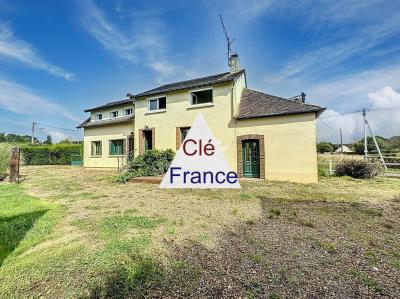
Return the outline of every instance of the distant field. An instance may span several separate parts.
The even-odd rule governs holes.
[[[157,185],[135,184],[118,184],[113,181],[114,173],[110,171],[78,168],[68,166],[22,167],[25,181],[18,185],[0,184],[0,264],[0,298],[23,297],[159,298],[236,297],[259,298],[318,297],[360,298],[367,297],[400,297],[400,179],[380,178],[368,180],[357,180],[344,177],[322,177],[319,183],[309,185],[258,180],[241,180],[241,190],[159,190]]]

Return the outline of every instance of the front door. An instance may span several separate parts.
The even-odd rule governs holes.
[[[153,149],[152,138],[152,131],[150,130],[145,130],[144,133],[144,138],[145,144],[144,143],[145,147],[144,145],[145,150],[149,150]]]
[[[260,177],[260,173],[259,150],[259,141],[257,140],[244,140],[246,141],[242,141],[242,148],[243,170],[243,177],[252,178],[258,178]]]

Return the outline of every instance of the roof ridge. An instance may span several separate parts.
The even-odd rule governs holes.
[[[263,92],[258,91],[250,89],[246,87],[245,89],[249,90],[249,91],[258,93],[264,95],[274,97],[282,100],[289,101],[289,102],[301,104],[306,106],[310,106],[317,107],[321,108],[321,106],[316,105],[302,102],[298,101],[290,100],[290,99],[278,96],[277,96]]]

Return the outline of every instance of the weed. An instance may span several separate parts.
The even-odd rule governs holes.
[[[247,193],[243,193],[243,192],[239,194],[239,196],[240,200],[241,200],[245,201],[250,200],[252,199],[252,195]]]
[[[303,219],[299,219],[299,223],[304,226],[312,228],[316,227],[315,226],[315,225],[314,221],[310,218],[301,218]]]
[[[231,214],[236,216],[237,215],[239,214],[239,209],[237,208],[235,208],[231,210]]]
[[[317,243],[319,247],[332,254],[337,252],[337,250],[335,244],[328,241],[323,241],[317,240]]]
[[[400,203],[400,194],[396,195],[395,195],[393,199],[391,200],[396,203]]]
[[[269,294],[268,298],[271,299],[281,299],[282,298],[279,294],[275,293],[270,293],[272,294]]]
[[[268,216],[269,219],[273,219],[275,217],[279,217],[281,214],[281,212],[279,208],[270,208],[268,212],[269,213]]]
[[[252,219],[249,219],[244,222],[249,225],[253,225],[257,222],[256,221]]]
[[[263,259],[262,255],[258,254],[250,254],[249,257],[254,263],[259,264],[261,263]]]
[[[375,208],[369,207],[365,209],[364,212],[365,213],[368,215],[372,216],[376,216],[381,217],[383,214],[383,212],[381,208]]]
[[[378,284],[374,279],[365,274],[354,269],[352,269],[351,272],[351,274],[358,278],[361,282],[362,281],[369,289],[378,294],[383,295],[385,294],[385,291],[383,287]]]

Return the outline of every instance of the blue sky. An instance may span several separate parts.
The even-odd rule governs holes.
[[[233,47],[240,57],[241,65],[246,69],[249,88],[291,98],[305,90],[308,101],[329,108],[318,122],[318,138],[338,142],[338,130],[343,128],[345,143],[361,138],[362,126],[360,114],[345,114],[364,107],[384,108],[388,110],[370,113],[370,121],[375,133],[386,136],[400,135],[400,109],[392,109],[400,106],[400,2],[379,0],[361,1],[342,0],[328,1],[249,0],[211,1],[207,0],[189,1],[99,1],[91,0],[69,1],[20,1],[0,0],[0,131],[12,133],[29,134],[31,122],[35,119],[39,124],[40,139],[49,133],[57,140],[69,136],[77,138],[83,134],[78,131],[57,129],[74,127],[87,117],[83,110],[106,102],[123,99],[127,92],[136,93],[165,83],[227,71],[225,42],[218,15],[222,13],[229,33],[235,40]]]

